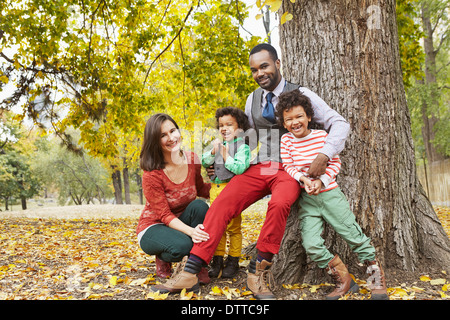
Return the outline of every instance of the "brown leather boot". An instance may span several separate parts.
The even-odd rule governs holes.
[[[167,262],[162,260],[157,257],[156,257],[155,261],[156,267],[156,275],[161,278],[165,279],[170,277],[172,274],[172,266],[170,262]]]
[[[366,273],[370,274],[367,280],[367,284],[371,290],[371,300],[389,300],[389,295],[388,297],[387,290],[385,280],[384,272],[378,260],[377,259],[373,261],[365,261],[365,265],[368,267]]]
[[[177,266],[171,278],[166,281],[166,283],[153,286],[149,289],[153,292],[168,293],[176,293],[180,292],[185,288],[187,292],[194,291],[196,294],[199,290],[199,280],[196,274],[191,273],[183,270],[188,258],[187,255]]]
[[[257,300],[275,300],[276,298],[271,291],[274,285],[273,275],[269,269],[273,264],[265,260],[258,262],[256,260],[252,260],[249,265],[249,271],[247,275],[247,286]]]
[[[197,275],[185,271],[181,271],[181,272],[172,277],[164,284],[156,285],[151,287],[150,289],[152,292],[169,293],[179,293],[185,288],[187,292],[194,291],[196,294],[199,290],[199,284],[198,280]]]
[[[326,270],[330,275],[333,279],[336,285],[336,289],[333,292],[326,296],[326,300],[337,300],[346,294],[346,293],[351,292],[355,293],[359,291],[359,287],[354,281],[350,275],[346,267],[339,257],[339,256],[335,255],[335,257],[330,261]]]

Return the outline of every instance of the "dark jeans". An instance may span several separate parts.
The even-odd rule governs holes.
[[[177,230],[171,228],[163,224],[157,224],[159,225],[154,225],[147,229],[140,241],[140,246],[144,252],[150,255],[155,255],[160,259],[167,262],[180,262],[184,256],[189,255],[190,250],[192,249],[193,243],[189,236]],[[190,203],[182,214],[178,218],[184,223],[192,227],[196,227],[198,224],[202,224],[209,206],[203,200],[195,200]]]

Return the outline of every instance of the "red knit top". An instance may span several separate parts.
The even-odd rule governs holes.
[[[175,218],[180,216],[189,204],[198,197],[209,198],[209,192],[211,187],[210,183],[205,183],[201,174],[201,163],[195,153],[189,151],[185,151],[186,157],[188,161],[188,173],[184,183],[176,184],[169,179],[162,169],[149,171],[143,171],[142,185],[145,198],[146,198],[146,204],[141,214],[136,231],[138,234],[149,226],[162,223],[167,225]]]

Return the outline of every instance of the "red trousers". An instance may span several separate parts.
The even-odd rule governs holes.
[[[281,241],[284,234],[286,223],[292,204],[296,201],[300,194],[300,187],[299,183],[287,174],[283,169],[281,163],[275,162],[267,162],[253,165],[245,172],[232,178],[230,182],[213,202],[207,213],[203,224],[210,237],[209,241],[194,244],[191,253],[201,258],[207,263],[209,263],[222,236],[227,226],[231,219],[237,216],[249,206],[267,195],[272,194],[271,200],[269,201],[265,221],[261,229],[256,248],[262,252],[278,253]]]

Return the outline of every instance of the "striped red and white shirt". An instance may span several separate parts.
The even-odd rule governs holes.
[[[297,138],[291,133],[287,133],[282,136],[280,147],[281,157],[284,169],[287,173],[299,182],[302,175],[303,175],[309,178],[307,172],[311,164],[325,144],[328,134],[323,130],[311,130],[311,133],[305,137],[301,138]],[[326,170],[326,173],[319,177],[323,184],[322,192],[328,191],[337,187],[336,177],[340,170],[341,166],[341,162],[338,155],[335,155],[328,163]],[[304,188],[303,182],[300,187]]]

